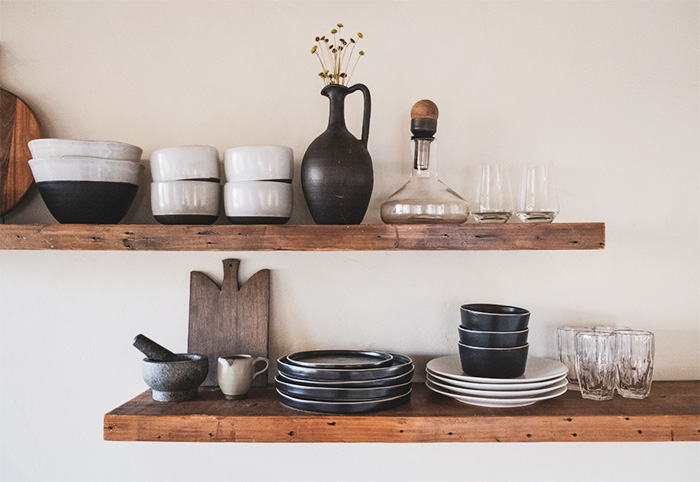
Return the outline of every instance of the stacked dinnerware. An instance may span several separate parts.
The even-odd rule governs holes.
[[[492,304],[465,304],[460,307],[461,324],[459,331],[460,340],[458,345],[463,371],[472,376],[499,378],[513,378],[522,375],[525,370],[529,346],[527,340],[529,331],[528,327],[530,312],[522,308]]]
[[[518,307],[489,304],[466,304],[460,308],[461,324],[459,328],[459,355],[446,356],[432,360],[427,364],[427,387],[434,391],[468,404],[490,407],[511,407],[524,406],[561,395],[566,391],[566,367],[558,361],[535,357],[528,358],[529,311]]]
[[[151,206],[154,217],[160,224],[212,224],[218,219],[220,207],[220,190],[219,153],[215,147],[193,145],[167,148],[154,151],[150,158],[151,171],[153,179],[151,186]]]
[[[463,372],[459,355],[451,355],[430,360],[426,366],[426,386],[433,391],[467,404],[486,407],[502,408],[526,406],[562,395],[567,391],[566,367],[556,360],[530,356],[524,374],[515,378],[494,378],[470,376]]]
[[[414,365],[409,357],[402,355],[371,351],[339,350],[319,350],[294,353],[277,359],[278,373],[275,382],[280,401],[287,406],[308,411],[345,414],[370,412],[384,410],[409,402],[411,393],[411,382],[414,371]]]
[[[120,222],[126,214],[136,195],[140,175],[144,168],[139,162],[142,151],[139,147],[115,141],[84,141],[64,139],[37,139],[29,142],[28,146],[33,157],[29,164],[41,195],[47,207],[58,223],[77,224],[115,224]]]
[[[289,146],[251,146],[231,148],[224,151],[224,165],[227,182],[224,186],[224,206],[227,219],[234,224],[285,224],[292,215],[292,205],[293,151]]]

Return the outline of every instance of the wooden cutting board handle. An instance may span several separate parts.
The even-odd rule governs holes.
[[[206,274],[196,271],[191,271],[190,284],[190,301],[188,343],[188,353],[206,354],[209,359],[209,372],[203,386],[217,386],[217,357],[238,354],[248,354],[257,357],[268,357],[268,337],[270,282],[270,271],[266,269],[257,272],[244,284],[239,288],[238,271],[240,261],[236,259],[223,259],[224,277],[221,287]],[[267,386],[267,373],[263,373],[254,380],[253,386]]]
[[[39,124],[34,114],[27,104],[15,95],[1,88],[0,90],[0,214],[4,215],[10,211],[21,201],[33,182],[33,176],[28,163],[31,157],[27,142],[42,137]]]

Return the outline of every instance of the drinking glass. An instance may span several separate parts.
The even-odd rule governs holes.
[[[477,175],[475,179],[474,202],[473,216],[480,223],[505,223],[511,216],[513,212],[513,204],[510,183],[507,169],[504,164],[482,164],[477,167]]]
[[[614,331],[616,354],[617,380],[617,391],[623,398],[645,399],[650,393],[654,365],[655,341],[653,333],[648,331],[627,329]]]
[[[576,375],[575,360],[575,355],[576,351],[575,344],[575,334],[584,331],[593,331],[592,327],[586,327],[563,326],[557,328],[557,337],[559,360],[566,366],[568,371],[567,375],[567,379],[569,383],[568,388],[576,391],[580,390],[578,380]]]
[[[552,222],[559,211],[558,197],[551,166],[547,164],[522,164],[520,174],[520,185],[516,208],[516,214],[524,223],[545,222]]]
[[[580,332],[575,335],[576,357],[576,371],[583,399],[600,400],[609,400],[613,398],[615,387],[615,375],[616,371],[615,360],[615,336],[609,332]]]

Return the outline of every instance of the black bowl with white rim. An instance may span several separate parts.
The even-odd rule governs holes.
[[[525,330],[528,326],[530,316],[530,312],[526,309],[513,306],[494,304],[475,303],[477,304],[465,304],[460,307],[461,326],[467,330],[480,331],[503,332],[512,332]]]
[[[493,378],[515,378],[521,376],[525,371],[529,347],[529,343],[519,347],[507,348],[494,348],[476,347],[459,343],[459,352],[462,369],[467,375],[478,377]]]
[[[521,346],[527,344],[529,329],[510,332],[468,330],[459,325],[459,341],[464,344],[475,347],[500,348],[509,348]]]

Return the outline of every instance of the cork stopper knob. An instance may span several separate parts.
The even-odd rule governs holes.
[[[436,104],[429,100],[425,99],[414,104],[411,110],[411,130],[414,137],[421,138],[429,138],[433,137],[437,129],[437,120],[439,113]]]
[[[414,104],[411,110],[411,119],[422,118],[427,118],[432,119],[437,121],[439,113],[438,107],[430,100],[425,99],[421,100]]]

